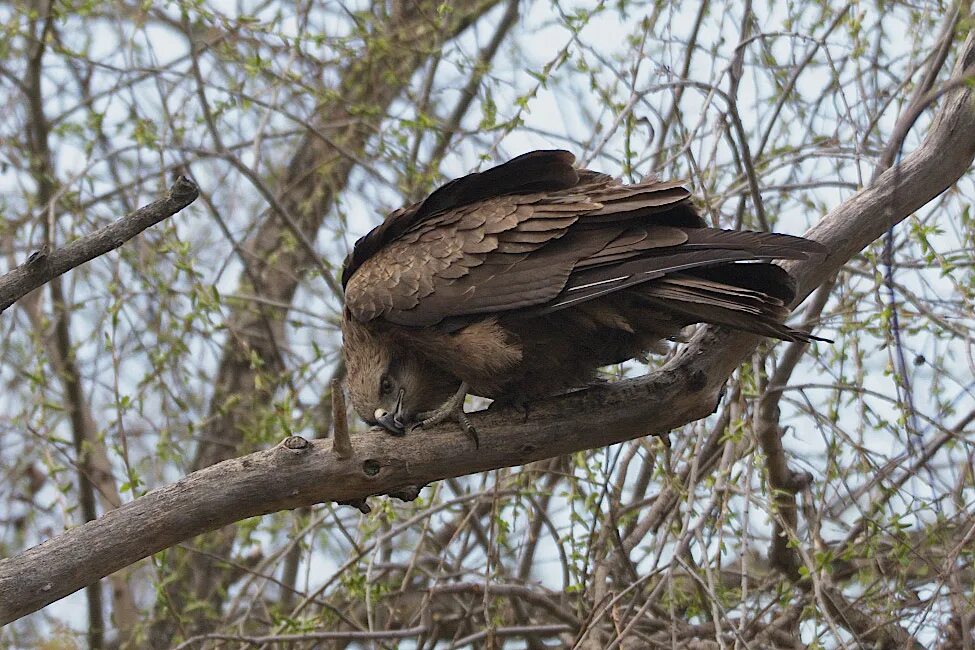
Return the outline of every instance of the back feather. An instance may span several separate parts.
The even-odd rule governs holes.
[[[423,201],[395,211],[388,216],[383,223],[358,240],[345,260],[342,276],[343,288],[360,265],[386,245],[399,237],[418,224],[435,215],[496,196],[542,192],[553,192],[574,187],[579,181],[579,174],[573,166],[575,155],[563,150],[540,150],[527,153],[480,173],[475,173],[450,181],[433,192]]]

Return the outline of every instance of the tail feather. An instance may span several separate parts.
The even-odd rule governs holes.
[[[776,259],[807,259],[812,255],[825,255],[826,250],[823,245],[811,240],[786,234],[751,231],[725,230],[709,228],[686,229],[688,237],[685,247],[691,249],[700,249],[723,248],[752,251]]]
[[[687,271],[687,275],[701,278],[710,281],[734,286],[775,297],[788,306],[795,299],[796,285],[794,278],[779,265],[762,262],[756,263],[728,264],[691,270]]]
[[[788,304],[795,294],[792,284],[785,272],[777,279],[778,273],[770,268],[780,268],[767,264],[737,264],[697,271],[693,274],[676,274],[636,287],[633,291],[649,304],[675,314],[688,324],[704,322],[732,327],[741,330],[789,341],[829,341],[804,331],[791,328],[782,322],[789,313]],[[726,282],[716,278],[732,279],[735,275],[740,282]]]
[[[773,254],[768,256],[750,251],[722,249],[696,251],[691,254],[676,246],[669,255],[658,254],[572,273],[567,283],[555,301],[545,307],[545,311],[553,311],[618,291],[653,281],[670,274],[713,265],[760,260],[769,261],[776,258]]]

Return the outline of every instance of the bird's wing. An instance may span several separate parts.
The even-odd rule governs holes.
[[[346,304],[355,318],[363,322],[378,318],[406,326],[429,326],[454,317],[519,310],[548,303],[561,293],[578,265],[588,259],[623,259],[654,248],[678,246],[688,241],[684,230],[671,224],[699,227],[700,219],[687,201],[689,193],[680,183],[647,182],[624,187],[602,174],[579,169],[580,185],[566,190],[497,196],[430,215],[404,232],[360,263],[345,285]],[[644,221],[660,216],[637,237],[627,238],[632,220]]]
[[[347,285],[352,276],[364,262],[408,231],[420,226],[433,217],[472,204],[499,196],[564,190],[580,183],[580,171],[573,167],[574,155],[565,150],[540,150],[527,153],[480,173],[473,173],[446,183],[428,196],[424,201],[401,208],[389,214],[383,223],[358,240],[345,261],[342,278],[343,286]]]
[[[684,271],[706,267],[716,267],[737,262],[765,262],[778,259],[804,259],[811,255],[822,255],[824,248],[816,242],[783,234],[701,228],[679,228],[687,239],[679,245],[663,247],[655,246],[647,247],[646,241],[657,239],[655,227],[633,226],[602,250],[579,263],[559,295],[542,307],[539,311],[550,312],[569,307],[611,293]],[[779,275],[765,270],[761,275],[769,279],[764,291],[769,295],[789,294],[783,298],[786,305],[791,301],[795,291]]]
[[[514,309],[550,299],[560,292],[580,253],[579,245],[585,243],[575,238],[573,245],[554,248],[545,245],[563,237],[581,214],[597,208],[584,195],[563,203],[547,205],[538,202],[545,195],[519,195],[492,198],[443,213],[410,230],[363,262],[348,282],[345,291],[346,305],[357,320],[364,321],[380,318],[402,325],[415,326],[433,325],[451,316]],[[607,243],[603,241],[589,246],[594,249]],[[537,254],[544,246],[545,255]]]
[[[565,152],[534,152],[486,172],[453,181],[390,223],[390,219],[360,240],[347,262],[344,276],[346,305],[354,318],[362,322],[378,319],[405,326],[449,326],[475,314],[499,314],[519,310],[534,313],[554,311],[675,273],[732,262],[803,258],[823,248],[811,241],[784,235],[708,229],[689,200],[689,192],[682,183],[649,181],[625,186],[605,175],[587,170],[564,171],[573,158]]]

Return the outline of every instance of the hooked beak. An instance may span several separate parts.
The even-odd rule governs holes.
[[[402,406],[405,389],[400,388],[398,396],[393,412],[389,412],[380,408],[375,411],[375,416],[380,425],[392,434],[399,436],[406,434],[406,424],[403,419]]]

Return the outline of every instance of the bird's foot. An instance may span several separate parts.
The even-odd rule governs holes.
[[[469,421],[463,409],[468,387],[467,383],[462,383],[456,393],[446,402],[437,409],[433,411],[420,414],[420,422],[413,428],[428,428],[449,420],[456,422],[474,442],[476,448],[479,448],[479,439],[476,429]]]

